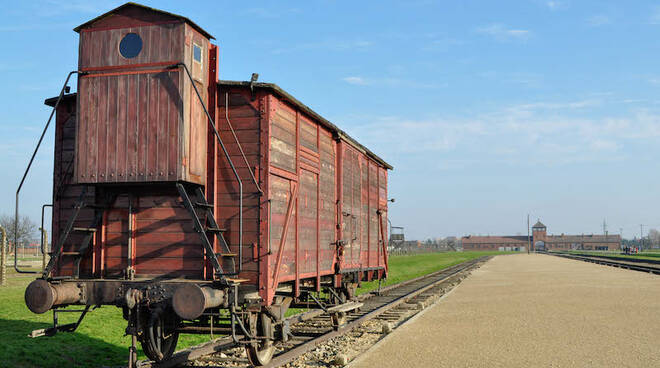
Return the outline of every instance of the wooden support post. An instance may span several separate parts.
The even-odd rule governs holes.
[[[6,285],[6,232],[4,228],[0,225],[0,245],[1,249],[0,256],[0,285]]]

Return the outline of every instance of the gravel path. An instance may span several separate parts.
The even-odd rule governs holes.
[[[496,257],[474,272],[449,295],[415,319],[397,329],[367,353],[352,363],[352,367],[614,367],[660,367],[660,276],[543,255],[520,254]]]

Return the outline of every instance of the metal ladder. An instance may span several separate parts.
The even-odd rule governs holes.
[[[73,257],[73,278],[79,278],[80,274],[80,264],[83,258],[88,252],[93,239],[98,227],[102,223],[104,210],[113,203],[117,196],[116,194],[109,195],[105,194],[103,202],[99,205],[85,203],[85,197],[88,187],[84,186],[82,191],[74,206],[74,212],[69,219],[65,228],[52,252],[50,252],[50,259],[48,264],[44,270],[42,276],[46,279],[61,256],[66,257]],[[73,227],[79,215],[81,210],[86,207],[95,209],[95,214],[91,224],[87,227]],[[84,234],[84,237],[77,250],[63,251],[64,245],[72,232]]]
[[[194,191],[196,198],[192,201],[185,186],[181,183],[177,183],[177,188],[182,199],[184,206],[189,212],[193,220],[194,229],[198,234],[205,248],[207,256],[211,262],[215,272],[215,275],[221,277],[225,276],[238,275],[235,258],[240,257],[241,253],[240,248],[238,254],[232,252],[223,234],[227,229],[220,228],[215,219],[213,213],[214,206],[208,203],[201,187],[197,185]],[[214,234],[217,239],[220,246],[221,252],[215,252],[212,242],[206,234]],[[204,214],[204,221],[198,215],[198,210],[202,210]]]

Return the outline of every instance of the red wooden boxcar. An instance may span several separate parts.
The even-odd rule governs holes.
[[[185,17],[129,3],[75,28],[81,34],[78,92],[45,101],[56,109],[55,157],[53,192],[53,247],[48,268],[26,291],[26,304],[36,314],[73,304],[121,306],[129,325],[128,332],[141,341],[146,354],[157,361],[173,353],[179,332],[208,332],[215,322],[215,333],[232,333],[237,341],[245,342],[251,362],[263,365],[273,353],[273,341],[284,337],[282,316],[290,305],[320,303],[329,306],[349,302],[361,281],[387,277],[387,170],[392,167],[348,135],[274,84],[251,82],[217,81],[218,48],[210,42],[210,35]],[[323,301],[311,297],[325,290]],[[72,328],[55,326],[49,333]],[[340,312],[333,316],[340,323]]]

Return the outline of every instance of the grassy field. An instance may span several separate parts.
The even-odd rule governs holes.
[[[31,313],[26,307],[23,300],[24,289],[34,276],[17,276],[10,279],[8,285],[0,288],[0,366],[15,367],[84,367],[119,366],[126,363],[130,340],[129,336],[123,336],[126,323],[123,319],[119,308],[108,306],[91,311],[75,333],[62,333],[50,338],[44,337],[33,339],[26,336],[33,330],[48,327],[52,324],[52,313],[37,315]],[[383,286],[413,278],[469,260],[485,255],[503,254],[499,252],[475,252],[453,253],[431,253],[415,255],[395,256],[390,258],[390,276]],[[178,346],[180,348],[200,343],[209,339],[207,335],[181,335]],[[377,288],[377,282],[363,283],[362,293]],[[60,319],[61,323],[73,322],[77,314],[68,315],[64,314]]]

